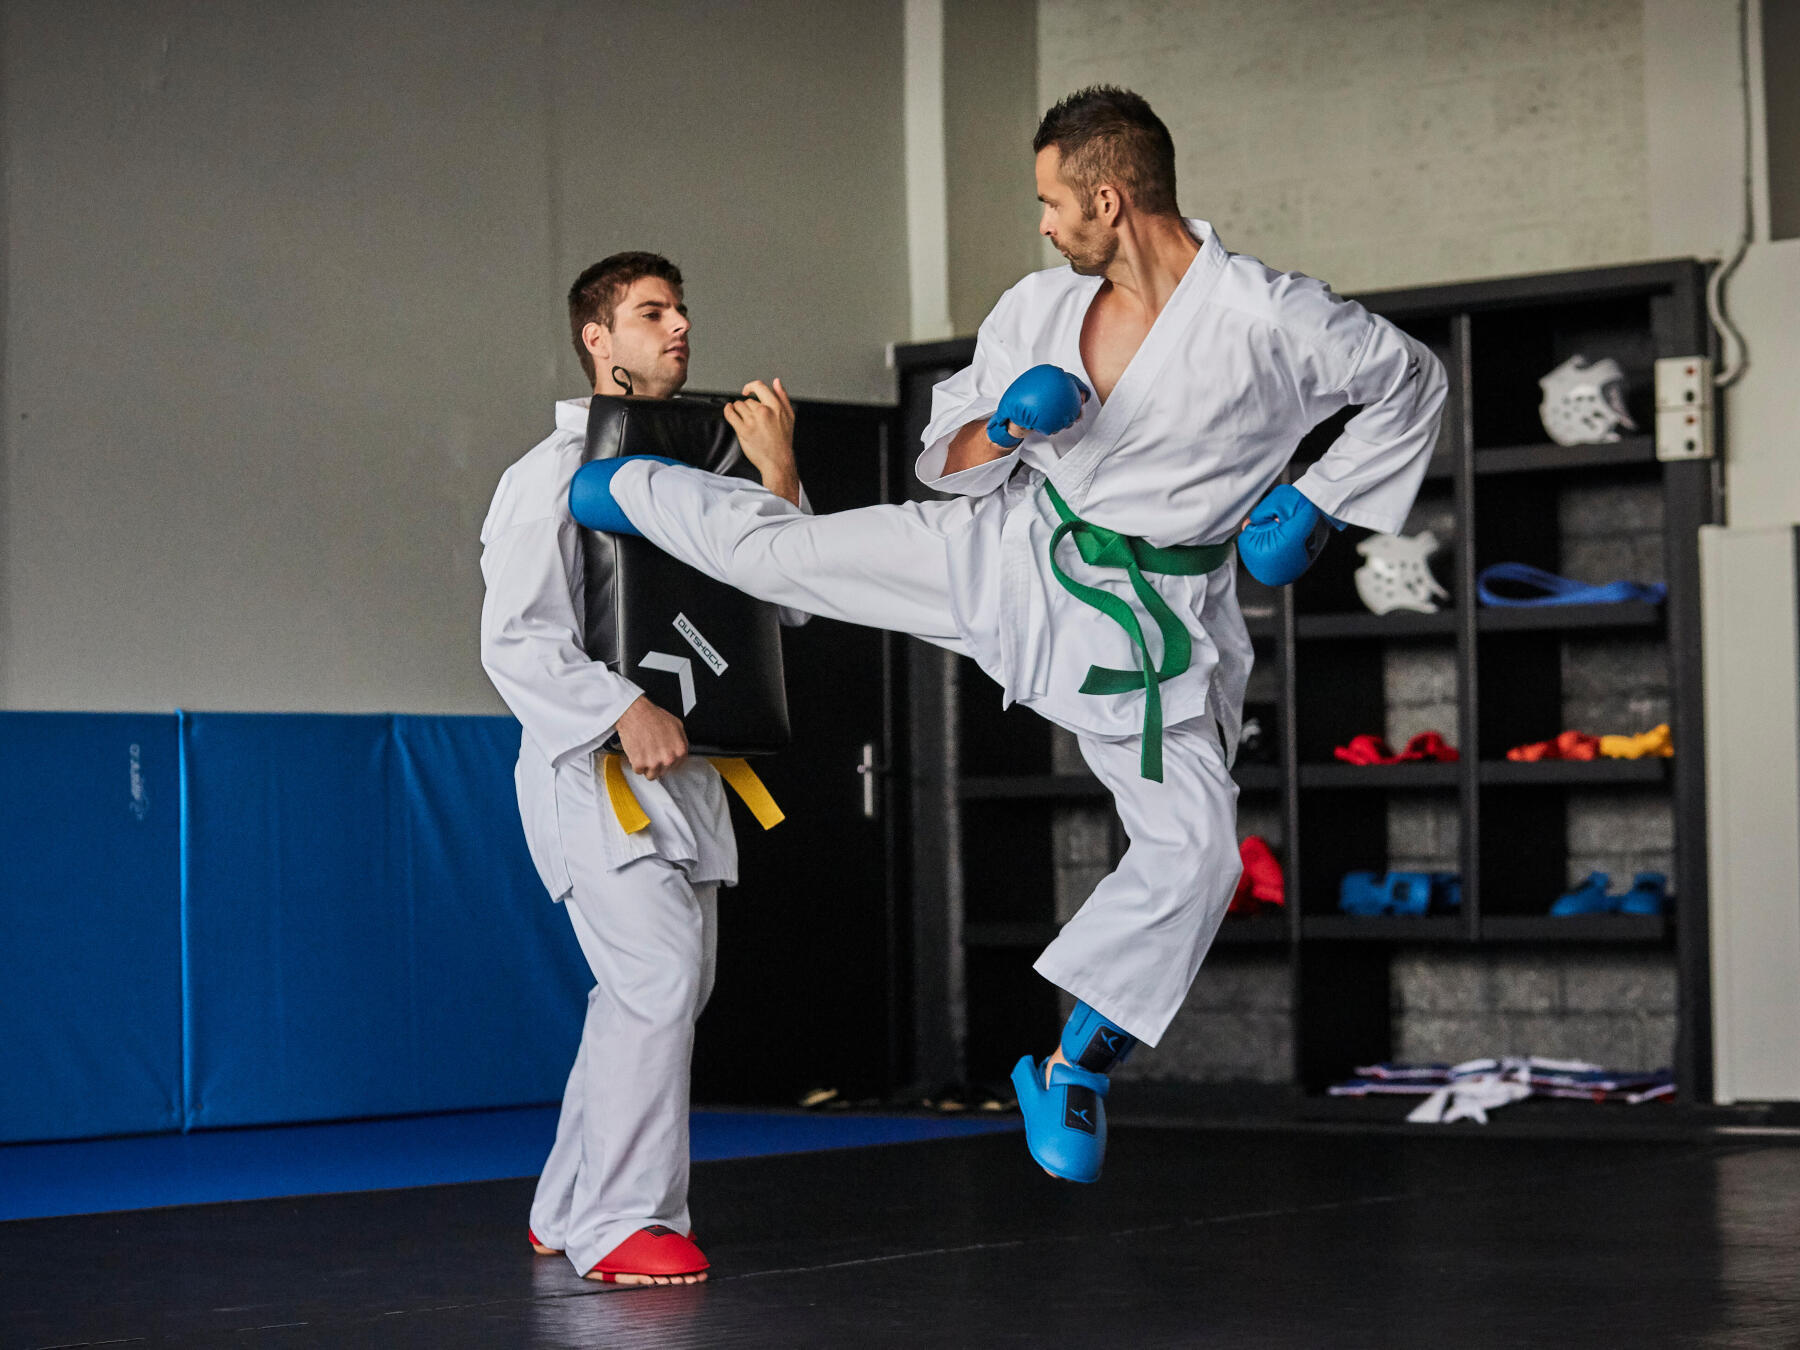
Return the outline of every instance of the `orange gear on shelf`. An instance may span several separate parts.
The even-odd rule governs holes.
[[[1566,730],[1552,740],[1515,746],[1507,751],[1506,759],[1516,762],[1536,762],[1547,760],[1591,761],[1599,757],[1601,739],[1579,730]]]
[[[1670,726],[1664,723],[1636,736],[1618,735],[1605,735],[1600,738],[1599,752],[1606,757],[1632,760],[1648,757],[1670,757],[1674,754]]]

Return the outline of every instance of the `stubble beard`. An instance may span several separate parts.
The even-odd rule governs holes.
[[[1116,255],[1118,246],[1117,237],[1105,237],[1090,244],[1085,244],[1072,240],[1064,253],[1071,268],[1076,274],[1086,276],[1104,275]]]

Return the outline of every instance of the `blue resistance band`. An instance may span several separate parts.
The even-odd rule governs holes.
[[[1598,585],[1577,582],[1522,563],[1499,563],[1483,569],[1478,576],[1478,593],[1484,605],[1496,607],[1535,607],[1565,605],[1613,604],[1630,602],[1661,603],[1667,595],[1667,585],[1660,582],[1647,584],[1619,581]],[[1496,581],[1537,588],[1539,595],[1511,596],[1496,592],[1490,584]]]

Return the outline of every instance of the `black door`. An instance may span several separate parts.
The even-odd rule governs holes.
[[[791,1103],[813,1086],[833,1086],[848,1100],[887,1096],[903,1076],[900,893],[893,840],[901,827],[889,805],[906,794],[889,791],[898,708],[905,707],[896,660],[908,640],[867,628],[817,618],[782,635],[793,743],[786,751],[753,762],[788,819],[767,833],[734,800],[732,810],[740,851],[740,886],[721,892],[718,971],[714,992],[698,1029],[692,1094],[696,1103]],[[887,500],[893,409],[802,401],[797,405],[796,450],[809,500],[819,514]]]

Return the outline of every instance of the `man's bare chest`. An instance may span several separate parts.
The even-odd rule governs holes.
[[[1109,301],[1110,297],[1104,293],[1095,299],[1084,319],[1080,339],[1081,358],[1094,386],[1094,391],[1102,402],[1108,398],[1146,338],[1154,321]]]

